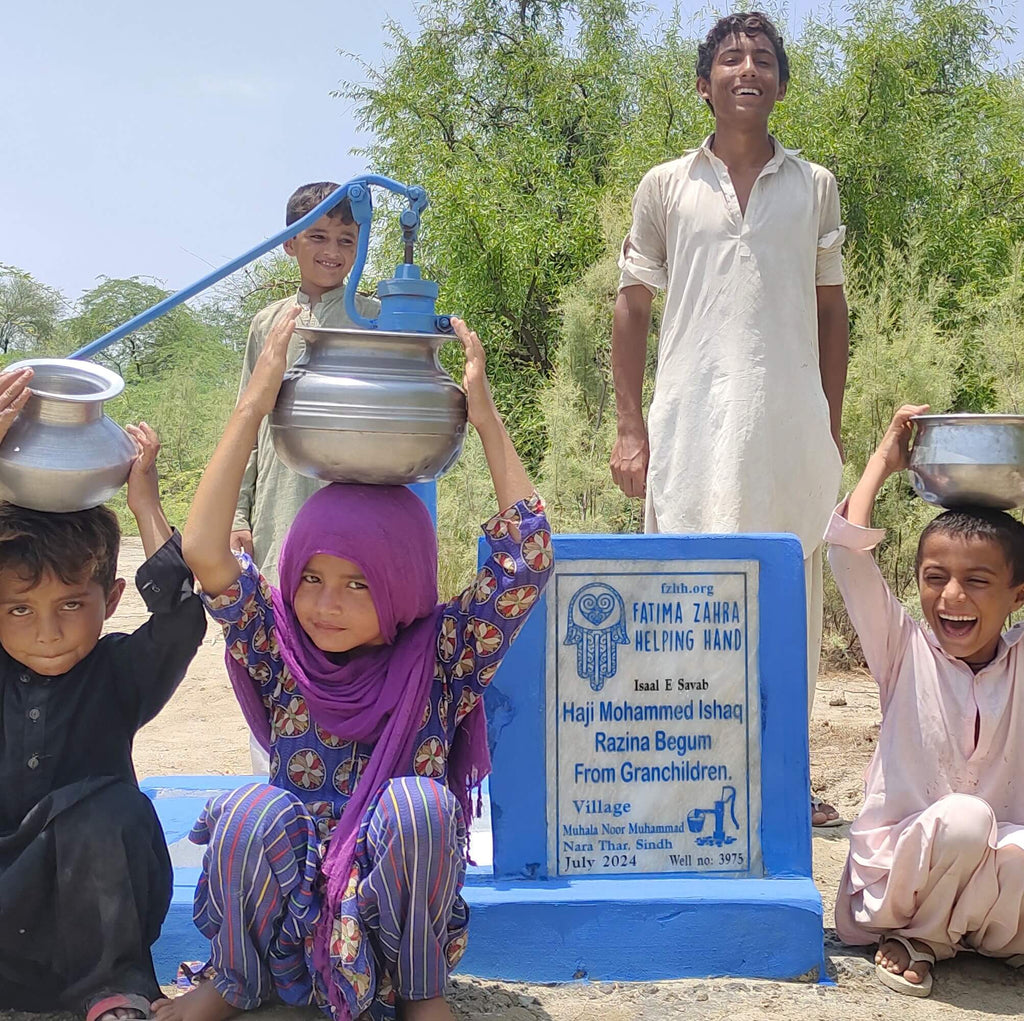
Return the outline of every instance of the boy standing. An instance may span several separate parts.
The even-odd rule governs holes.
[[[355,328],[344,307],[344,284],[354,263],[359,229],[347,197],[311,226],[283,245],[285,252],[297,260],[301,283],[297,296],[281,299],[259,312],[252,320],[244,357],[239,393],[243,392],[272,327],[297,304],[303,309],[298,325],[331,328]],[[277,560],[282,540],[303,502],[325,483],[294,473],[278,459],[273,446],[268,417],[260,426],[258,438],[249,460],[239,496],[231,538],[232,549],[248,551],[261,571],[274,584],[277,579]],[[289,198],[286,209],[287,226],[302,218],[340,186],[329,181],[300,186]],[[377,300],[356,295],[357,312],[368,319],[380,312]],[[287,365],[291,366],[303,351],[303,341],[296,335],[289,348]]]
[[[88,1021],[149,1016],[149,1005],[159,994],[150,951],[171,901],[172,873],[164,836],[150,800],[138,790],[131,756],[134,734],[166,704],[184,675],[206,630],[203,609],[180,551],[180,537],[171,530],[160,505],[155,459],[160,444],[146,424],[127,428],[140,448],[128,480],[128,505],[136,519],[147,557],[135,579],[152,615],[135,633],[100,636],[104,621],[115,612],[126,582],[115,577],[120,535],[116,516],[106,507],[53,515],[0,503],[0,971],[0,1009],[85,1011]],[[0,440],[24,403],[27,374],[0,374]]]
[[[803,543],[807,589],[809,702],[813,695],[820,647],[822,602],[821,537],[841,476],[840,423],[848,353],[848,326],[841,257],[844,236],[834,175],[784,149],[768,132],[769,115],[788,87],[788,61],[779,32],[767,17],[757,12],[731,15],[718,21],[698,51],[697,90],[715,114],[715,130],[698,149],[646,173],[634,196],[632,226],[624,246],[611,341],[619,429],[611,460],[613,478],[628,496],[645,497],[647,532],[793,532]],[[654,293],[666,289],[654,398],[645,425],[641,393]],[[837,824],[835,809],[811,798],[814,825]]]

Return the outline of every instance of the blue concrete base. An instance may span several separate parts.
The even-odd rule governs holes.
[[[756,978],[791,979],[809,975],[816,979],[823,960],[821,899],[811,880],[804,880],[665,879],[649,880],[580,880],[570,884],[552,883],[492,884],[475,878],[463,891],[472,911],[469,945],[459,970],[479,977],[536,982],[564,982],[585,978],[595,981],[641,981],[722,975]],[[179,961],[205,958],[204,941],[192,923],[192,896],[200,869],[177,869],[174,898],[153,956],[161,983],[172,980]]]
[[[789,979],[816,973],[823,963],[822,902],[811,879],[647,878],[535,882],[468,882],[463,893],[472,911],[469,945],[460,969],[481,977],[538,982],[562,982],[583,978],[598,981],[644,981],[721,975]]]
[[[471,908],[470,941],[459,970],[481,977],[538,982],[563,982],[585,978],[597,981],[639,981],[720,975],[790,979],[814,973],[823,962],[822,901],[812,881],[804,877],[765,879],[646,877],[536,881],[493,881],[489,860],[469,869],[464,895]],[[159,980],[172,981],[179,961],[205,959],[207,945],[192,923],[192,897],[200,872],[202,849],[187,843],[186,835],[208,796],[259,777],[154,777],[140,785],[154,800],[170,846],[175,868],[175,887],[171,907],[153,954]]]

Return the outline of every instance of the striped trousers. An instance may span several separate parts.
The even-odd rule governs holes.
[[[384,784],[362,820],[351,879],[333,924],[330,945],[332,977],[354,1017],[368,1010],[375,1020],[395,1017],[395,999],[416,1000],[442,996],[449,973],[465,951],[469,909],[460,895],[464,877],[466,833],[459,802],[445,785],[424,777],[399,777]],[[208,845],[195,898],[194,922],[210,942],[215,987],[229,1004],[249,1010],[272,998],[293,1005],[315,1003],[331,1014],[323,979],[312,964],[312,933],[321,913],[321,852],[314,823],[303,803],[292,793],[270,785],[252,784],[211,799],[189,835],[194,842]]]

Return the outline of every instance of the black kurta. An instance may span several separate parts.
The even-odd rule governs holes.
[[[78,1008],[103,992],[136,992],[152,997],[158,995],[149,948],[157,937],[170,900],[172,876],[164,838],[151,803],[138,790],[131,755],[134,734],[166,704],[183,677],[205,633],[205,616],[175,535],[138,570],[136,582],[152,617],[132,634],[104,635],[90,654],[65,675],[40,677],[0,651],[0,1007],[31,1009]]]

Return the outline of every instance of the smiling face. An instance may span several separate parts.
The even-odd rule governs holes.
[[[926,535],[921,544],[918,578],[923,613],[944,651],[977,670],[992,660],[997,652],[1000,636],[1009,614],[1024,605],[1024,585],[1014,584],[1012,568],[1001,545],[993,539],[952,535],[939,531]]]
[[[329,554],[316,554],[306,563],[293,599],[293,609],[302,628],[320,650],[329,653],[349,652],[361,646],[375,646],[384,644],[377,615],[367,582],[360,568],[354,563]]]
[[[296,258],[300,272],[302,289],[314,303],[320,300],[323,293],[341,286],[344,282],[355,261],[358,232],[358,224],[346,223],[339,217],[323,216],[312,225],[282,245],[286,253]]]
[[[36,584],[27,580],[11,568],[0,572],[0,644],[13,659],[42,676],[58,676],[70,670],[88,655],[98,642],[104,621],[115,611],[124,589],[124,579],[117,579],[109,593],[93,578],[68,584],[47,571]]]
[[[762,31],[752,35],[739,33],[723,38],[713,53],[709,78],[699,77],[697,83],[698,92],[712,108],[718,123],[766,124],[776,102],[784,97],[787,87],[780,79],[779,63],[771,40]]]

